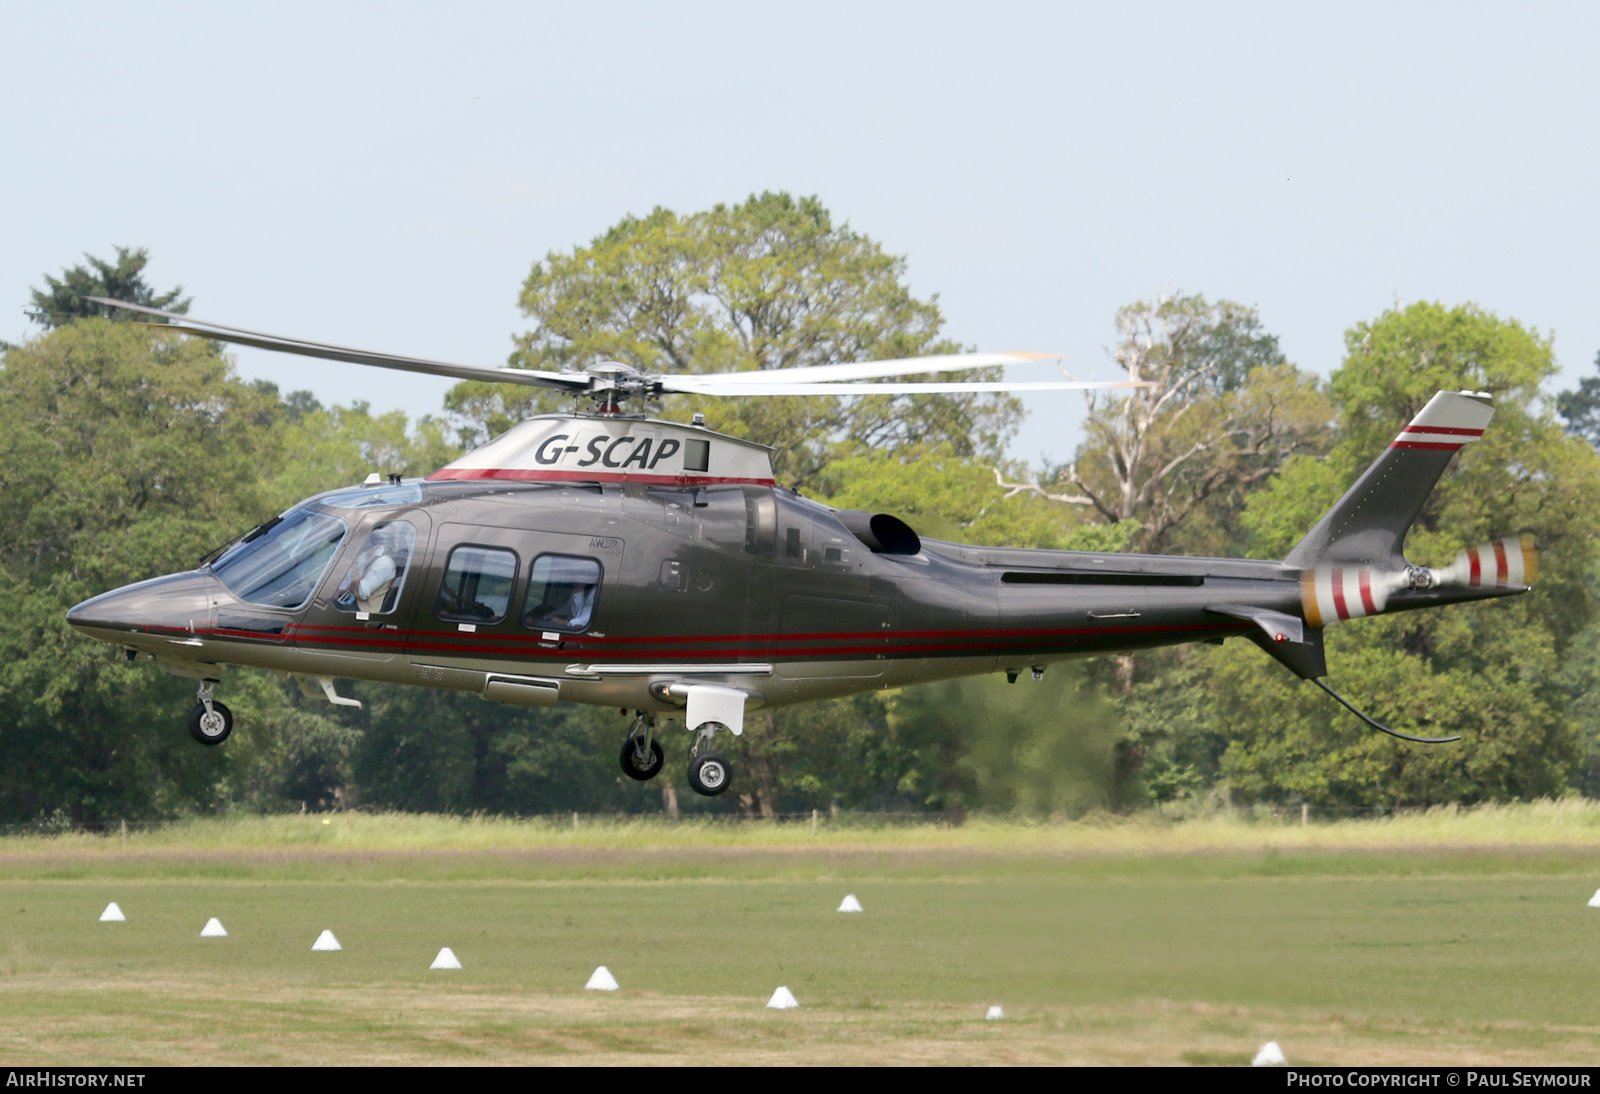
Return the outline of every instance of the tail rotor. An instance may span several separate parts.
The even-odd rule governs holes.
[[[1536,580],[1538,569],[1537,549],[1533,535],[1525,533],[1519,536],[1503,538],[1459,553],[1453,563],[1446,568],[1426,570],[1433,587],[1502,588],[1530,585]]]

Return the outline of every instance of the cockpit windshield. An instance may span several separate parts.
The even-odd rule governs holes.
[[[243,600],[262,605],[291,608],[303,605],[315,590],[347,530],[344,521],[322,512],[303,508],[290,511],[261,534],[248,538],[223,554],[210,568],[233,594]]]

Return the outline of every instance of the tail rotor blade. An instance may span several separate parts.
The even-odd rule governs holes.
[[[1391,595],[1410,583],[1405,571],[1383,572],[1364,567],[1346,566],[1320,566],[1303,574],[1301,578],[1301,594],[1302,608],[1306,621],[1312,626],[1319,627],[1383,612]]]
[[[1433,571],[1435,583],[1442,586],[1462,586],[1472,588],[1530,585],[1537,579],[1538,567],[1537,551],[1534,536],[1525,533],[1519,536],[1502,538],[1459,553],[1452,565],[1444,569]]]

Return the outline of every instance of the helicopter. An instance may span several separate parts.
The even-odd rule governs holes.
[[[706,428],[627,412],[629,405],[677,394],[728,397],[1024,391],[1138,386],[1135,382],[886,380],[1002,365],[1049,355],[980,353],[720,374],[661,374],[607,361],[580,373],[457,365],[271,335],[100,297],[95,303],[152,315],[159,330],[264,349],[433,375],[529,385],[590,400],[588,409],[534,416],[420,480],[373,473],[364,483],[319,493],[228,542],[190,569],[115,589],[73,606],[66,619],[79,632],[198,684],[187,725],[194,740],[213,747],[231,736],[234,716],[214,694],[225,665],[269,669],[294,678],[307,696],[360,707],[335,687],[341,677],[449,689],[520,708],[576,701],[634,713],[618,755],[623,774],[643,782],[664,769],[663,722],[680,721],[689,732],[687,782],[702,796],[725,793],[735,774],[716,737],[741,736],[747,712],[991,672],[1039,679],[1049,664],[1178,644],[1246,638],[1301,680],[1309,680],[1373,729],[1429,745],[1460,738],[1411,736],[1372,719],[1328,685],[1324,628],[1364,616],[1525,593],[1537,575],[1537,548],[1527,534],[1495,540],[1436,570],[1406,561],[1405,534],[1457,450],[1481,437],[1494,412],[1487,392],[1438,392],[1287,556],[1278,561],[986,547],[926,539],[895,514],[830,508],[777,484],[768,447]]]

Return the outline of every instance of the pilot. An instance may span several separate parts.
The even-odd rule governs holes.
[[[382,612],[384,601],[398,576],[399,568],[387,541],[375,534],[372,540],[359,554],[338,590],[335,602],[347,609],[353,605],[361,612]]]

